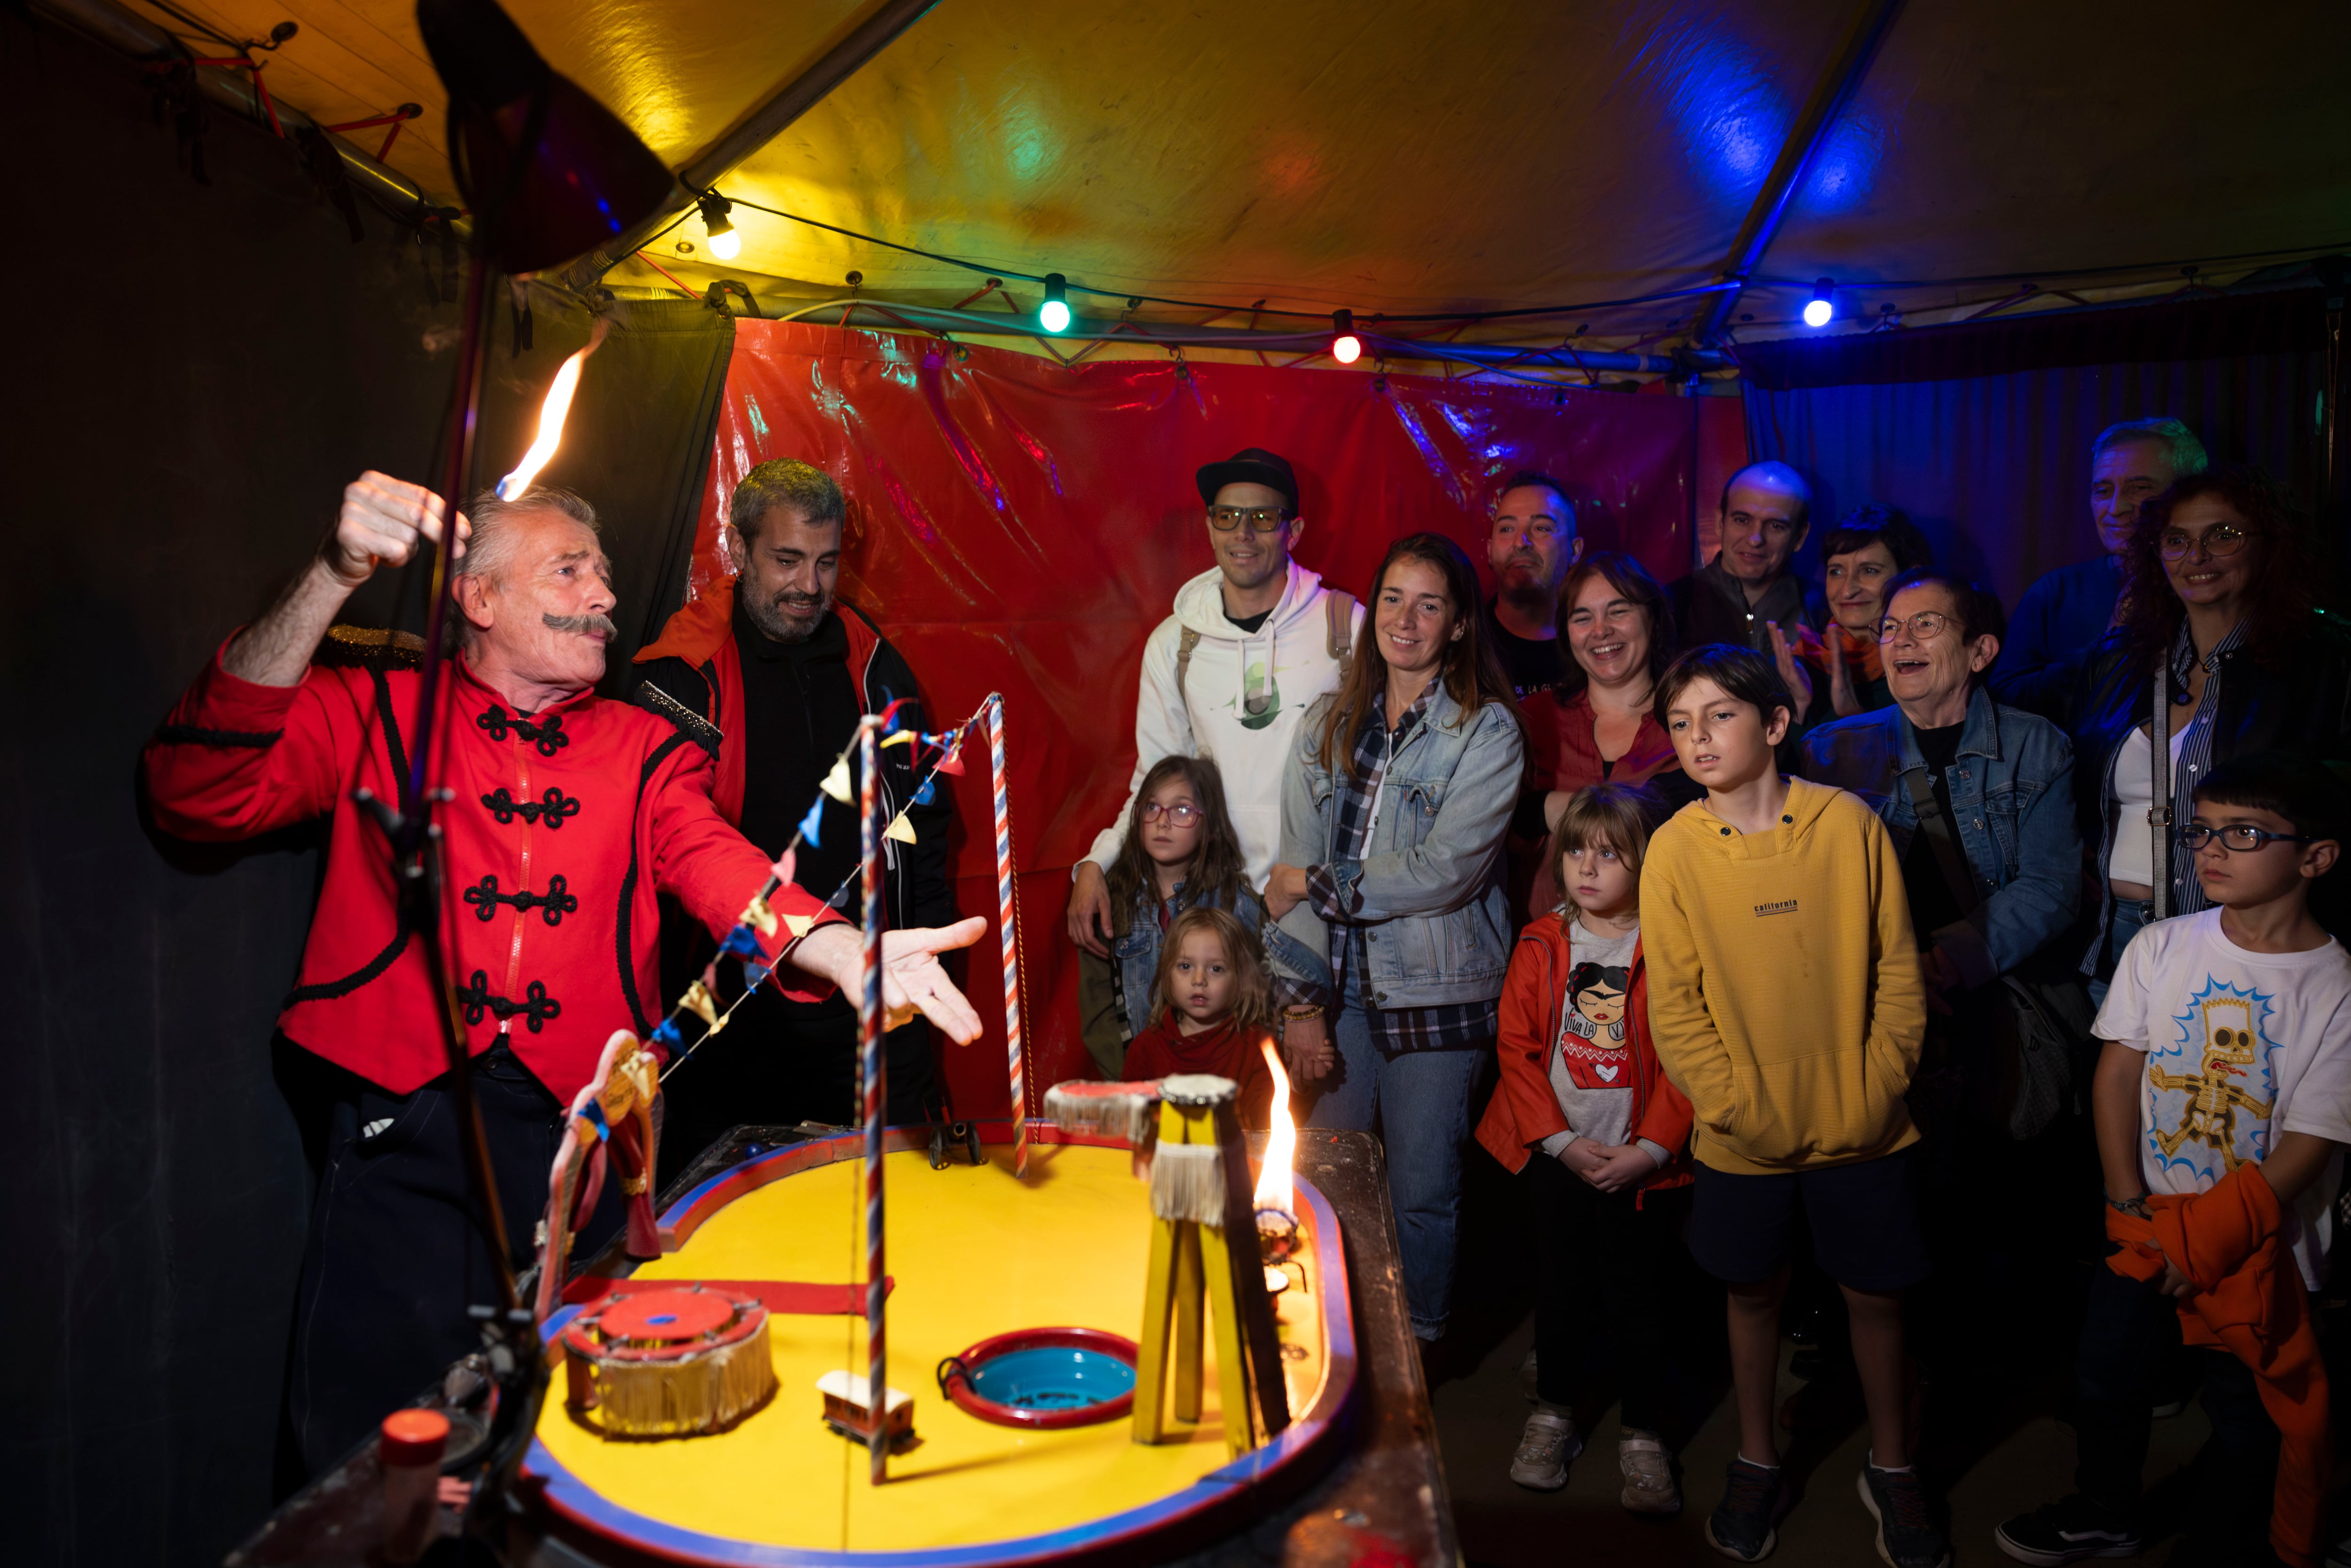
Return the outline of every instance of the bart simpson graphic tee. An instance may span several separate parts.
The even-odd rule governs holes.
[[[2222,935],[2220,908],[2147,925],[2128,945],[2094,1033],[2147,1054],[2140,1103],[2140,1161],[2147,1187],[2153,1193],[2187,1195],[2206,1191],[2241,1165],[2266,1159],[2283,1131],[2351,1144],[2351,956],[2338,942],[2305,953],[2271,954],[2244,951]],[[2331,1236],[2331,1199],[2341,1183],[2340,1153],[2284,1216],[2284,1232],[2309,1290],[2320,1289]]]

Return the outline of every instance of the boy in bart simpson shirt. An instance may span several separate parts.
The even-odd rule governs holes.
[[[2010,1556],[2035,1565],[2137,1554],[2147,1540],[2138,1509],[2158,1370],[2186,1339],[2203,1361],[2200,1397],[2213,1427],[2174,1562],[2266,1562],[2263,1542],[2296,1568],[2315,1565],[2331,1460],[2326,1383],[2305,1294],[2321,1285],[2351,1118],[2351,956],[2310,915],[2311,890],[2339,857],[2347,809],[2342,789],[2322,766],[2304,759],[2254,755],[2216,767],[2195,791],[2193,820],[2179,834],[2213,908],[2145,926],[2126,949],[2094,1030],[2104,1044],[2091,1096],[2116,1250],[2094,1277],[2077,1354],[2077,1493],[1998,1527],[1996,1542]]]

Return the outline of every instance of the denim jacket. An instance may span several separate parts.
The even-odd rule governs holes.
[[[1442,688],[1389,762],[1372,853],[1349,861],[1333,856],[1333,775],[1315,757],[1324,718],[1334,698],[1325,695],[1301,719],[1297,749],[1283,777],[1280,862],[1296,867],[1327,866],[1340,887],[1360,900],[1353,924],[1363,929],[1373,1006],[1399,1009],[1490,1001],[1500,995],[1513,941],[1503,876],[1503,842],[1522,776],[1524,747],[1517,717],[1510,704],[1489,704],[1469,716]],[[1329,931],[1310,900],[1281,917],[1280,929],[1295,941],[1272,956],[1277,972],[1314,990],[1331,988]]]
[[[1952,812],[1980,903],[1965,918],[1932,934],[1932,941],[1956,962],[1968,986],[1980,985],[2012,971],[2069,928],[2080,900],[2081,849],[2073,796],[2071,744],[2057,726],[2020,710],[1999,706],[1980,685],[1971,694],[1957,758],[1946,775]],[[1882,817],[1898,854],[1907,855],[1918,820],[1904,774],[1926,769],[1914,727],[1898,706],[1839,720],[1810,732],[1802,742],[1802,777],[1857,794]]]
[[[1130,930],[1109,944],[1125,1013],[1126,1039],[1131,1041],[1156,1022],[1152,1011],[1152,998],[1165,937],[1160,917],[1163,912],[1169,921],[1196,903],[1186,899],[1181,883],[1163,910],[1155,905],[1147,891],[1138,894]],[[1261,939],[1270,956],[1278,953],[1288,956],[1292,968],[1301,955],[1290,951],[1298,946],[1280,927],[1265,922],[1265,904],[1255,891],[1244,886],[1232,912],[1246,928]],[[1196,902],[1205,904],[1214,902],[1204,898]]]

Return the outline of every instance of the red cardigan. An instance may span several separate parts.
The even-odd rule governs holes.
[[[527,716],[510,712],[459,656],[445,670],[446,717],[433,757],[434,779],[454,794],[434,814],[443,831],[447,887],[442,930],[472,1054],[503,1038],[549,1090],[566,1102],[592,1076],[607,1038],[618,1027],[645,1036],[668,1006],[658,993],[658,894],[671,893],[713,933],[726,933],[769,872],[768,859],[720,818],[710,799],[711,758],[684,733],[637,707],[585,693]],[[329,820],[325,876],[296,984],[279,1018],[288,1039],[395,1094],[406,1094],[446,1071],[435,1000],[420,946],[396,940],[392,875],[385,839],[352,799],[361,786],[388,802],[402,799],[419,674],[376,660],[341,663],[332,638],[298,686],[271,687],[242,680],[212,660],[145,748],[141,763],[159,826],[184,839],[234,841],[320,816]],[[789,886],[769,901],[777,915],[831,915],[815,897]],[[802,977],[795,999],[819,998],[831,988]],[[779,925],[770,954],[790,940]]]
[[[1262,1045],[1272,1038],[1267,1030],[1229,1020],[1215,1028],[1187,1036],[1181,1031],[1175,1010],[1171,1009],[1129,1044],[1122,1072],[1127,1081],[1144,1082],[1176,1073],[1206,1073],[1229,1078],[1238,1085],[1238,1106],[1243,1127],[1257,1128],[1269,1126],[1274,1083]]]
[[[1548,1075],[1549,1061],[1558,1037],[1571,966],[1570,943],[1560,915],[1551,913],[1528,924],[1518,939],[1499,1002],[1499,1082],[1476,1131],[1479,1142],[1511,1172],[1523,1170],[1534,1145],[1569,1128]],[[1646,965],[1636,943],[1627,996],[1627,1040],[1634,1066],[1628,1135],[1646,1139],[1672,1152],[1669,1162],[1638,1185],[1641,1190],[1685,1185],[1694,1180],[1687,1147],[1694,1118],[1690,1103],[1663,1073],[1647,1029]]]

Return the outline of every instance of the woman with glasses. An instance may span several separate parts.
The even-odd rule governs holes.
[[[2156,671],[2167,672],[2169,800],[2183,803],[2215,766],[2234,757],[2272,750],[2328,761],[2351,757],[2351,643],[2338,617],[2317,612],[2321,570],[2279,488],[2254,467],[2232,464],[2179,479],[2142,508],[2124,557],[2126,582],[2116,626],[2066,673],[2056,718],[2070,733],[2074,747],[2077,817],[2085,842],[2098,845],[2095,864],[2102,894],[2096,936],[2082,965],[2098,999],[2128,939],[2153,915],[2156,891],[2152,717]],[[2208,906],[2188,853],[2168,852],[2168,914],[2194,913]]]

